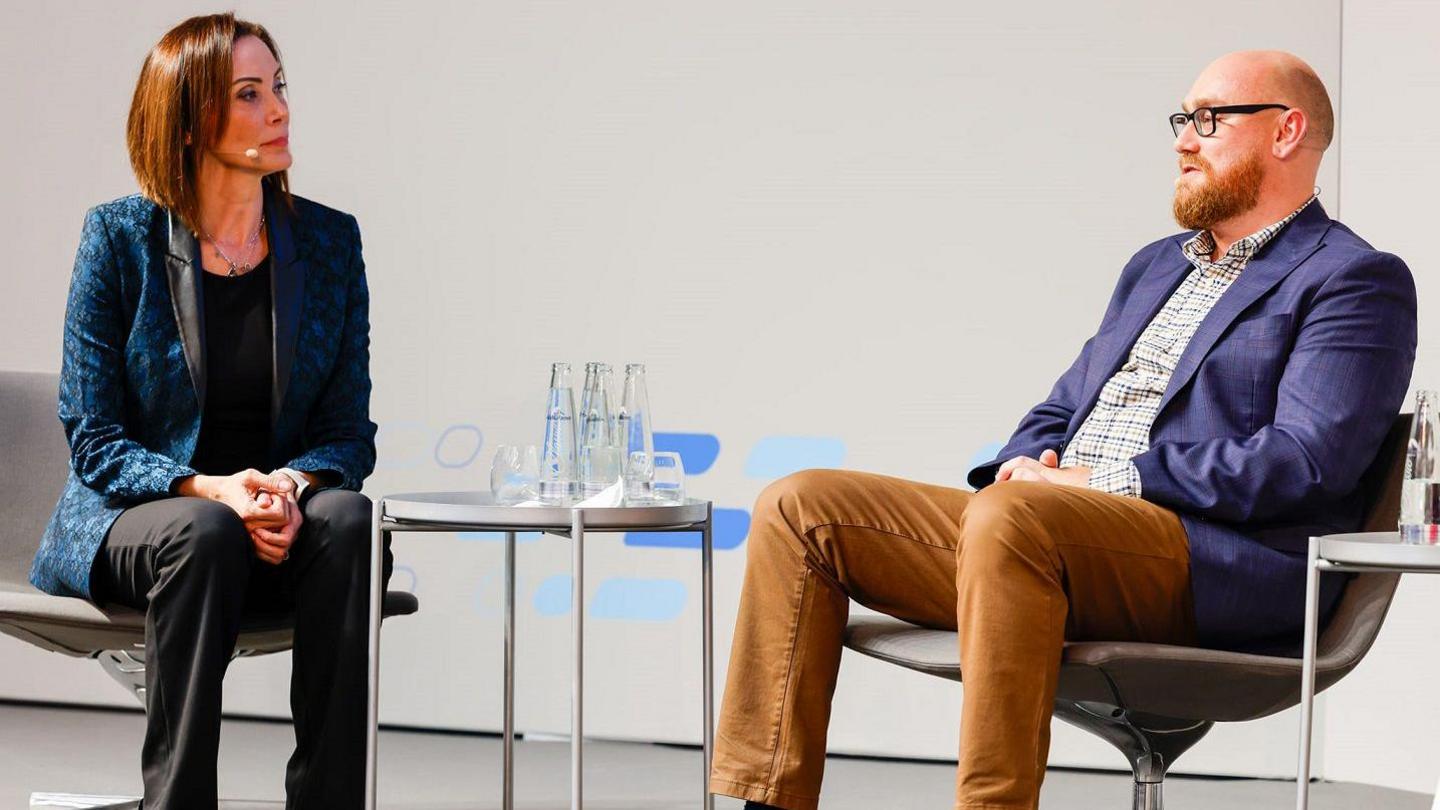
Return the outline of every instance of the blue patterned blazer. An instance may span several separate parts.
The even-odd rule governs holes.
[[[178,479],[197,473],[187,465],[195,450],[207,383],[198,239],[168,210],[136,194],[98,206],[87,212],[71,283],[65,320],[58,410],[71,450],[71,472],[41,541],[30,575],[31,583],[47,593],[91,598],[91,565],[113,521],[129,506],[170,495]],[[270,457],[274,466],[319,473],[333,486],[357,490],[373,468],[375,426],[368,414],[370,396],[368,298],[358,226],[353,217],[296,196],[293,212],[272,192],[265,199],[272,266],[273,378]]]
[[[1405,397],[1416,353],[1417,309],[1414,280],[1398,257],[1374,249],[1345,226],[1329,218],[1317,201],[1309,206],[1255,256],[1204,319],[1178,361],[1151,429],[1149,450],[1135,457],[1143,498],[1176,511],[1189,535],[1192,592],[1201,645],[1222,648],[1272,649],[1290,647],[1302,630],[1308,536],[1358,530],[1365,516],[1358,480],[1375,457]],[[1138,252],[1125,267],[1098,329],[1047,397],[1024,417],[995,460],[970,470],[969,482],[978,488],[992,483],[999,463],[1019,454],[1036,458],[1046,447],[1061,453],[1097,401],[1101,388],[1124,362],[1137,338],[1192,269],[1180,248],[1194,231],[1155,242]],[[1328,613],[1344,584],[1338,577],[1322,577],[1322,609]]]

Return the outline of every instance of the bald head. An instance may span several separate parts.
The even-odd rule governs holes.
[[[1303,111],[1307,123],[1305,143],[1323,151],[1332,142],[1334,131],[1334,113],[1328,92],[1313,68],[1297,56],[1283,51],[1239,51],[1222,56],[1207,66],[1195,83],[1192,94],[1201,94],[1233,103],[1280,103]]]
[[[1293,54],[1276,51],[1246,51],[1227,54],[1206,66],[1183,101],[1186,113],[1206,107],[1218,110],[1204,119],[1203,136],[1199,118],[1176,128],[1175,146],[1180,174],[1175,181],[1174,213],[1181,227],[1210,230],[1219,243],[1239,238],[1278,221],[1314,196],[1319,168],[1334,131],[1334,116],[1327,91],[1312,68]]]

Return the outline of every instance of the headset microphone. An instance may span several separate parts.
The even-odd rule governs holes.
[[[258,159],[260,153],[257,148],[253,147],[246,149],[244,153],[246,157],[252,160]]]

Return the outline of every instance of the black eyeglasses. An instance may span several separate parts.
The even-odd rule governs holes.
[[[1217,116],[1223,114],[1250,114],[1269,109],[1277,109],[1286,110],[1290,109],[1287,105],[1275,104],[1248,104],[1210,107],[1200,107],[1190,113],[1180,112],[1171,114],[1168,119],[1177,138],[1188,123],[1193,121],[1197,135],[1204,137],[1212,136],[1216,131],[1218,120]]]

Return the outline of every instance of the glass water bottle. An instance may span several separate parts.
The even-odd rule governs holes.
[[[592,362],[586,364],[586,373],[581,402],[579,444],[581,448],[611,444],[611,418],[609,400],[609,379],[611,375],[611,367],[606,363]]]
[[[574,413],[574,398],[569,363],[553,363],[548,398],[545,431],[538,488],[540,500],[549,503],[563,503],[571,497],[576,481],[576,439]]]
[[[648,496],[653,457],[653,437],[645,375],[645,366],[641,364],[627,364],[622,399],[616,420],[624,469],[627,498],[642,499]]]
[[[1400,529],[1403,541],[1412,544],[1440,544],[1440,499],[1440,480],[1437,455],[1437,431],[1440,427],[1440,416],[1436,410],[1440,403],[1440,394],[1434,391],[1417,391],[1416,404],[1407,452],[1401,500]]]
[[[579,437],[579,471],[580,493],[587,497],[597,494],[613,484],[620,476],[620,450],[611,437],[613,421],[610,405],[611,368],[608,364],[593,362],[587,364],[580,416]]]

